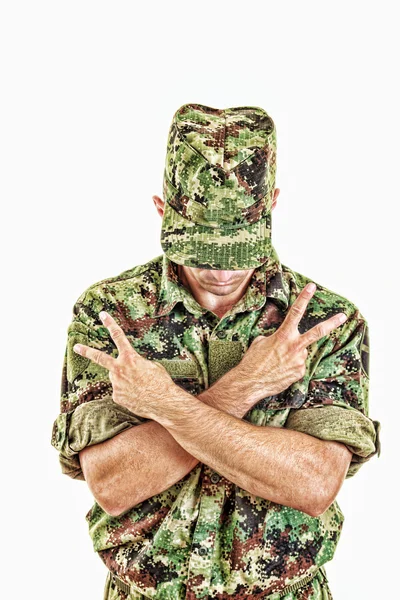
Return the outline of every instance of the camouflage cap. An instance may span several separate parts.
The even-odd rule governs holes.
[[[161,247],[170,260],[176,263],[192,267],[228,270],[255,268],[266,262],[271,252],[271,209],[275,186],[276,164],[276,129],[273,121],[263,108],[248,106],[218,109],[194,103],[181,106],[175,113],[169,130],[163,184],[163,191],[165,204],[161,232]]]

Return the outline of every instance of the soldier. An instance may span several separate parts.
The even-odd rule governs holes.
[[[163,185],[164,199],[153,197],[162,219],[160,257],[89,286],[75,302],[63,365],[60,413],[53,424],[51,444],[58,450],[62,472],[75,479],[86,480],[95,500],[85,517],[94,548],[108,569],[103,599],[169,598],[173,600],[209,598],[332,599],[324,566],[334,555],[345,518],[335,498],[345,479],[351,478],[374,454],[380,455],[379,422],[369,418],[369,340],[367,320],[352,302],[282,264],[271,240],[271,214],[280,191],[276,186],[276,132],[273,120],[262,108],[252,106],[218,109],[198,104],[184,104],[175,113],[169,131]]]

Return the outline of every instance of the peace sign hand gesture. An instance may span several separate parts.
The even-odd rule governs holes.
[[[131,410],[135,415],[152,419],[155,412],[155,407],[160,405],[164,400],[163,392],[169,398],[175,385],[172,379],[164,367],[155,361],[148,360],[141,356],[132,346],[121,327],[117,324],[113,317],[102,310],[99,316],[108,329],[112,338],[116,345],[119,353],[118,357],[114,358],[107,353],[82,344],[75,344],[73,348],[76,352],[109,370],[109,377],[113,387],[113,401]]]
[[[306,360],[308,355],[307,346],[325,336],[345,321],[348,317],[343,313],[339,313],[316,325],[303,334],[298,332],[298,325],[316,288],[315,284],[310,283],[304,287],[290,308],[284,320],[275,333],[269,336],[259,335],[253,341],[238,366],[244,375],[249,377],[253,382],[255,390],[254,400],[258,401],[264,397],[278,394],[303,377],[306,371]]]

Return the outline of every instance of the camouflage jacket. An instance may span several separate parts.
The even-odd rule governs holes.
[[[151,598],[221,598],[264,597],[284,593],[333,557],[343,525],[344,516],[336,500],[318,518],[257,496],[234,484],[200,461],[186,476],[168,489],[134,506],[119,516],[109,515],[96,501],[85,516],[94,548],[107,567],[135,590]],[[271,335],[281,324],[289,307],[310,279],[281,264],[274,247],[271,260],[255,270],[245,293],[236,305],[222,318],[200,305],[180,282],[174,264],[163,254],[148,262],[92,285],[77,299],[69,328],[62,375],[60,412],[53,424],[51,442],[58,451],[62,472],[75,479],[84,479],[79,460],[79,450],[107,439],[126,429],[147,421],[112,401],[112,389],[107,370],[73,351],[73,345],[78,342],[101,349],[116,357],[118,352],[99,316],[101,310],[107,310],[122,327],[136,351],[148,359],[160,361],[169,372],[175,383],[195,395],[206,389],[240,361],[244,353],[257,335]],[[364,462],[380,452],[380,423],[369,418],[369,339],[367,322],[355,304],[316,283],[317,288],[299,325],[300,334],[340,311],[348,315],[346,322],[308,347],[306,375],[279,395],[263,398],[243,418],[254,425],[292,428],[324,440],[336,440],[346,445],[354,454],[345,479],[354,476]]]

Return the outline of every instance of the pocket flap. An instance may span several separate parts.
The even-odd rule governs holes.
[[[156,362],[160,363],[168,372],[172,378],[192,378],[201,377],[202,373],[198,364],[196,360],[190,359],[182,359],[178,358],[174,359],[164,359],[157,360]]]
[[[209,340],[208,357],[209,379],[210,386],[219,379],[226,373],[237,365],[242,359],[244,353],[242,343],[239,341]]]

